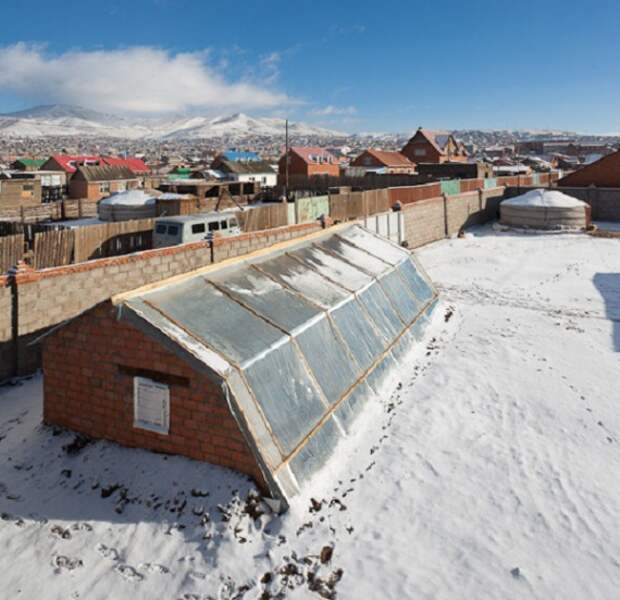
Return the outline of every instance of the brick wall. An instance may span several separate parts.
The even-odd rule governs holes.
[[[49,328],[75,316],[118,293],[211,264],[211,257],[208,242],[201,242],[141,252],[37,271],[27,271],[16,276],[19,302],[18,319],[20,374],[30,373],[40,365],[40,354],[38,346],[30,344]],[[304,235],[320,229],[320,225],[314,222],[257,232],[248,233],[233,237],[216,239],[214,243],[214,263],[241,255],[290,239]],[[10,347],[11,335],[10,324],[13,313],[9,310],[0,313],[0,347]],[[0,365],[0,380],[11,375],[11,361],[3,361]]]
[[[421,201],[408,205],[403,208],[406,240],[411,248],[415,248],[440,239],[445,238],[444,205],[444,201],[442,197],[438,197]]]
[[[504,188],[493,188],[495,189],[482,190],[455,195],[443,196],[417,201],[403,206],[406,238],[410,247],[415,248],[423,245],[458,233],[461,228],[465,228],[492,220],[497,217],[497,208],[504,192]]]
[[[12,338],[12,296],[8,277],[4,276],[0,276],[0,381],[3,378],[2,371],[9,372],[13,365],[12,351],[13,345]]]
[[[266,489],[259,467],[228,407],[221,387],[207,377],[192,370],[186,363],[131,325],[117,321],[112,303],[104,302],[45,339],[43,355],[44,385],[44,422],[69,428],[95,438],[103,438],[131,447],[140,447],[155,451],[181,455],[236,469],[251,476]],[[134,375],[150,377],[170,386],[170,427],[167,435],[157,433],[134,427],[133,380]]]

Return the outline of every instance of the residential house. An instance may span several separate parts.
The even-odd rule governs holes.
[[[119,166],[103,165],[101,166],[79,166],[69,182],[69,198],[97,201],[114,193],[141,187],[140,178],[126,166]]]
[[[260,183],[261,187],[274,187],[277,183],[277,175],[268,162],[261,160],[252,159],[248,160],[230,160],[221,155],[215,159],[211,165],[211,170],[224,174],[224,180],[240,182],[256,182]]]
[[[12,169],[20,171],[38,171],[47,159],[20,158],[16,160],[10,165]]]
[[[585,187],[590,186],[616,188],[620,188],[620,151],[616,151],[569,174],[557,181],[557,185],[561,187]]]
[[[15,209],[23,207],[35,206],[41,204],[41,181],[33,178],[29,179],[13,179],[10,174],[4,172],[0,174],[0,210],[5,209]]]
[[[415,173],[415,164],[409,160],[406,156],[399,152],[374,149],[368,149],[363,152],[351,162],[350,166],[346,173],[355,174],[364,174],[370,172],[379,173],[402,174],[411,174]]]
[[[468,153],[463,144],[448,132],[442,132],[426,130],[420,127],[403,148],[401,152],[411,161],[417,163],[467,162],[468,158]]]
[[[338,177],[340,174],[340,163],[331,153],[326,150],[319,147],[290,147],[288,154],[288,170],[289,176],[307,177],[320,176],[329,176]],[[278,168],[280,182],[283,182],[286,174],[287,156],[286,154],[279,159]]]
[[[80,166],[116,166],[128,168],[136,175],[143,176],[147,175],[150,171],[148,167],[142,159],[129,157],[125,158],[109,156],[85,155],[79,155],[57,154],[49,158],[40,168],[40,170],[49,171],[64,171],[70,177],[74,175]]]

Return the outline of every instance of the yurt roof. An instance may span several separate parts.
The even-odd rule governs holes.
[[[116,193],[100,201],[100,205],[111,206],[130,206],[135,207],[149,205],[155,203],[155,197],[141,190],[129,190]]]
[[[558,190],[540,189],[531,190],[526,193],[510,199],[503,201],[502,204],[508,206],[517,206],[524,207],[529,206],[534,207],[557,208],[568,208],[584,206],[587,204]]]

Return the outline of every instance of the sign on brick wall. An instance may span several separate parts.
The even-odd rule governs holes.
[[[134,377],[134,427],[165,434],[169,433],[170,398],[169,386],[144,377]]]

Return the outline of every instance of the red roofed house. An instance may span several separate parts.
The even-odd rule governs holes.
[[[130,169],[134,173],[138,175],[146,175],[150,173],[150,169],[142,159],[131,157],[124,158],[108,156],[104,156],[103,159],[105,164],[113,166],[124,166]]]
[[[399,152],[391,151],[385,151],[374,149],[367,149],[351,162],[351,167],[369,172],[374,172],[381,171],[389,173],[411,174],[415,172],[415,164],[409,160],[406,156]]]
[[[571,173],[560,179],[556,184],[560,187],[586,187],[590,186],[614,188],[620,187],[620,151],[616,151]]]
[[[439,132],[426,130],[420,127],[403,148],[401,152],[410,160],[415,163],[433,163],[456,162],[466,162],[468,159],[468,154],[463,144],[455,139],[453,135],[447,132]]]
[[[340,165],[338,160],[328,151],[318,147],[291,147],[288,154],[289,160],[289,164],[288,168],[290,176],[302,176],[309,177],[321,175],[326,175],[336,177],[340,176]],[[286,154],[279,159],[279,172],[280,180],[283,181],[286,173]]]
[[[49,171],[63,171],[72,176],[80,166],[121,166],[129,168],[135,175],[144,175],[149,173],[149,169],[142,159],[134,158],[125,158],[105,156],[71,155],[60,154],[51,156],[40,168],[40,170]]]

